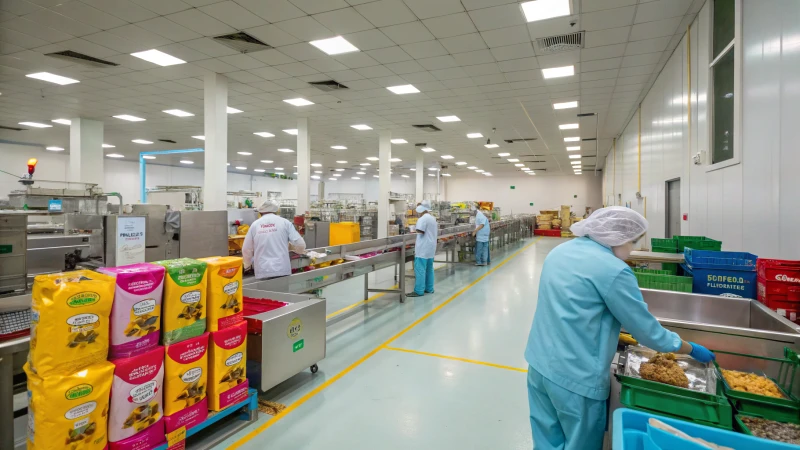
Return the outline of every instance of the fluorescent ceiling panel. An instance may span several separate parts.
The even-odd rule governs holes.
[[[241,151],[236,153],[240,155],[249,156],[253,154],[251,152]]]
[[[310,101],[303,98],[296,98],[292,99],[288,99],[282,100],[285,102],[295,106],[304,106],[313,105],[314,103]]]
[[[569,124],[565,124],[559,125],[559,129],[563,130],[570,129],[577,129],[579,128],[579,124],[577,123],[573,123]]]
[[[351,125],[351,127],[357,130],[364,131],[368,130],[372,130],[373,129],[369,126],[364,124],[359,124],[355,125]]]
[[[461,119],[454,115],[449,115],[451,116],[443,116],[437,117],[438,120],[442,122],[456,122],[461,121]]]
[[[308,42],[329,55],[334,55],[358,51],[360,50],[341,36],[337,36],[332,38],[312,41]]]
[[[227,105],[226,110],[227,114],[234,114],[243,112],[244,111],[228,106]]]
[[[576,142],[580,141],[580,137],[565,137],[564,140],[564,142]]]
[[[342,145],[335,145],[330,147],[332,149],[339,150],[343,150],[347,149],[347,147]]]
[[[151,144],[154,142],[146,140],[142,139],[133,139],[131,142],[139,144]]]
[[[480,138],[481,138],[484,136],[480,133],[468,133],[466,136],[471,139]]]
[[[295,135],[295,137],[298,133],[298,129],[285,129],[281,131],[291,135]]]
[[[48,128],[52,127],[52,125],[35,122],[19,122],[20,125],[29,126],[29,127],[38,128]]]
[[[124,155],[113,153],[108,153],[110,154],[106,154],[107,157],[114,158],[124,158]]]
[[[77,83],[80,81],[70,78],[61,76],[46,72],[38,72],[40,73],[27,74],[26,77],[37,79],[61,85],[67,85]]]
[[[542,74],[545,79],[564,77],[569,76],[573,76],[575,72],[574,69],[574,65],[569,65],[571,66],[566,66],[550,68],[546,68],[542,69]]]
[[[104,144],[106,143],[102,144],[102,148],[115,148],[115,146],[110,144]]]
[[[52,122],[64,125],[70,125],[71,123],[71,121],[67,119],[55,119],[50,121]]]
[[[391,139],[391,143],[394,144],[405,144],[408,142],[404,139]]]
[[[64,151],[64,148],[59,147],[55,146],[50,146],[46,147],[46,150],[53,151]]]
[[[578,106],[578,102],[576,101],[572,101],[568,102],[556,103],[553,104],[553,108],[557,110],[564,109],[577,108]]]
[[[569,0],[535,0],[526,2],[520,4],[524,15],[527,22],[532,22],[570,15],[570,4]]]
[[[201,135],[196,135],[198,136],[190,136],[193,138],[201,140],[205,140],[205,136]]]
[[[168,66],[182,64],[187,62],[168,54],[154,49],[141,52],[132,53],[130,55],[147,61],[162,66]]]
[[[187,117],[194,116],[194,114],[182,110],[176,109],[171,109],[167,110],[163,110],[162,112],[176,116],[181,117]]]
[[[435,149],[428,147],[423,147],[422,149],[421,147],[421,151],[426,153],[435,152]]]
[[[406,94],[418,93],[420,92],[417,88],[410,84],[406,85],[403,85],[387,87],[387,89],[394,93],[399,95]]]
[[[112,117],[120,119],[123,120],[130,121],[134,122],[145,121],[146,119],[130,115],[125,114],[121,115],[116,115]]]
[[[581,147],[579,146],[569,146],[565,148],[567,149],[565,150],[570,151],[576,151],[580,150]]]
[[[274,134],[267,132],[254,132],[253,134],[258,136],[266,138],[272,137],[276,136]]]
[[[500,146],[497,144],[485,144],[484,146],[487,148],[496,148]]]
[[[280,148],[276,150],[283,153],[293,153],[294,151],[294,150],[286,148]]]

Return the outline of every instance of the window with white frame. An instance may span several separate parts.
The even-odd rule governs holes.
[[[734,84],[735,74],[735,6],[736,0],[713,0],[712,17],[712,61],[710,66],[712,85],[712,109],[711,164],[717,164],[734,158],[735,88]]]

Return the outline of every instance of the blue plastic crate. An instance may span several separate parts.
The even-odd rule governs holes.
[[[750,253],[717,251],[697,250],[686,248],[684,254],[686,262],[682,266],[685,272],[693,277],[693,285],[692,292],[701,294],[734,296],[755,299],[757,294],[757,277],[756,266],[757,256]]]
[[[740,450],[797,450],[797,446],[789,444],[757,438],[752,436],[700,425],[625,408],[621,408],[614,411],[612,438],[612,450],[665,450],[669,449],[694,450],[707,450],[707,447],[701,446],[649,426],[648,422],[649,418],[655,418],[693,437],[699,438],[718,445],[726,446]]]

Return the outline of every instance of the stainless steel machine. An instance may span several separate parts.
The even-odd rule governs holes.
[[[164,260],[167,259],[167,246],[170,237],[165,228],[165,217],[168,209],[168,205],[152,204],[133,204],[131,212],[133,216],[146,216],[145,262]]]
[[[25,291],[27,284],[27,215],[17,215],[1,214],[0,219],[0,293],[21,290]]]
[[[312,221],[305,221],[305,229],[304,240],[307,248],[313,248],[328,247],[330,240],[330,222]]]
[[[166,230],[168,235],[168,241],[166,245],[166,259],[187,258],[195,258],[228,255],[228,211],[175,211],[169,213],[171,218],[167,222]]]

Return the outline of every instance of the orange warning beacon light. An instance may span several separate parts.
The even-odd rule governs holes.
[[[34,173],[36,165],[39,161],[35,158],[30,158],[27,162],[28,174],[31,178]]]

